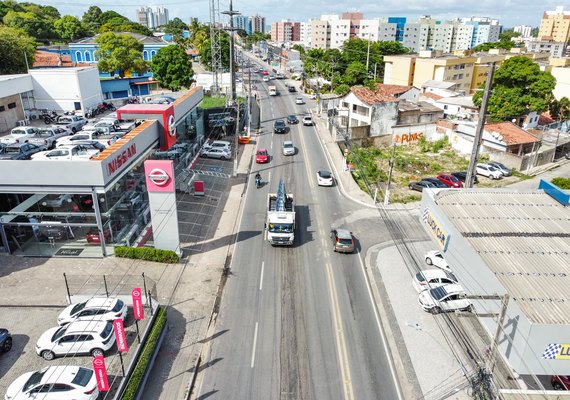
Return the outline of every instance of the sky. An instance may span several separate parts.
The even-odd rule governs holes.
[[[518,25],[527,25],[538,27],[544,11],[553,11],[558,6],[565,5],[565,10],[570,12],[570,6],[562,0],[517,0],[479,0],[474,2],[467,0],[440,0],[436,1],[414,0],[388,0],[380,1],[364,0],[360,2],[312,0],[234,0],[233,9],[248,17],[257,14],[265,17],[267,25],[285,19],[300,22],[306,21],[310,18],[317,18],[324,14],[341,14],[347,11],[358,11],[363,13],[366,20],[381,17],[405,17],[409,20],[414,20],[423,15],[428,15],[435,19],[442,20],[463,17],[487,17],[498,19],[505,29]],[[96,3],[91,0],[52,0],[34,1],[30,2],[57,7],[62,15],[73,15],[79,17],[92,5],[96,4],[104,11],[113,10],[135,21],[135,9],[143,5],[164,6],[169,10],[170,19],[177,17],[186,22],[191,18],[197,18],[204,23],[209,22],[209,0],[167,0],[147,3],[128,0],[121,2],[106,0],[100,0]],[[219,11],[229,10],[229,0],[219,0]],[[222,15],[221,21],[228,21],[227,15]]]

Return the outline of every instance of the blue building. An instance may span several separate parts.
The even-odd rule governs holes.
[[[124,78],[119,78],[118,74],[100,72],[101,82],[101,88],[106,99],[145,95],[150,93],[150,89],[151,84],[156,84],[156,81],[152,80],[152,73],[150,72],[139,74],[128,71]],[[76,65],[97,65],[97,59],[95,53],[97,49],[96,37],[85,38],[73,43],[69,43],[69,52],[71,57],[71,61]],[[162,48],[169,46],[171,44],[159,38],[147,36],[135,33],[124,32],[143,44],[143,59],[150,62],[158,51]]]
[[[237,29],[241,29],[245,31],[248,35],[251,35],[253,31],[252,28],[251,18],[247,16],[242,15],[238,15],[233,17],[234,19],[234,28]]]
[[[395,23],[396,25],[396,41],[401,42],[403,42],[404,29],[406,24],[406,17],[389,17],[388,19],[388,23]]]

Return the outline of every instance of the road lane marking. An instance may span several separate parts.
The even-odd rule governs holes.
[[[271,171],[269,171],[268,174],[268,179],[267,183],[269,184],[271,180]]]
[[[256,322],[255,327],[253,344],[251,362],[251,368],[254,368],[255,358],[255,354],[256,346],[258,331],[258,322]]]
[[[364,263],[361,258],[361,254],[359,251],[357,255],[361,266],[361,270],[364,276],[366,283],[367,289],[374,312],[377,327],[381,337],[384,350],[388,358],[388,362],[393,381],[394,381],[398,396],[398,399],[402,399],[404,398],[401,392],[400,384],[395,371],[390,351],[389,351],[384,331],[381,324],[379,317],[379,312],[372,293],[371,288],[371,284],[369,280],[368,276],[366,272]]]
[[[260,292],[262,289],[263,280],[264,270],[264,262],[262,262],[261,270],[261,274],[259,288]]]

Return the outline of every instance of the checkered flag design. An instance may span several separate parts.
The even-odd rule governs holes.
[[[545,350],[542,356],[543,359],[551,359],[551,360],[555,359],[559,352],[562,346],[563,345],[559,344],[553,343],[554,344],[549,344]]]

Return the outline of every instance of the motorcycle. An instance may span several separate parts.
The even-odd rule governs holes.
[[[46,125],[52,124],[53,123],[57,121],[58,115],[55,111],[51,110],[52,111],[44,110],[43,110],[41,115],[40,116],[43,120]]]
[[[262,186],[262,182],[260,177],[256,177],[255,180],[255,184],[257,189],[258,189]]]

